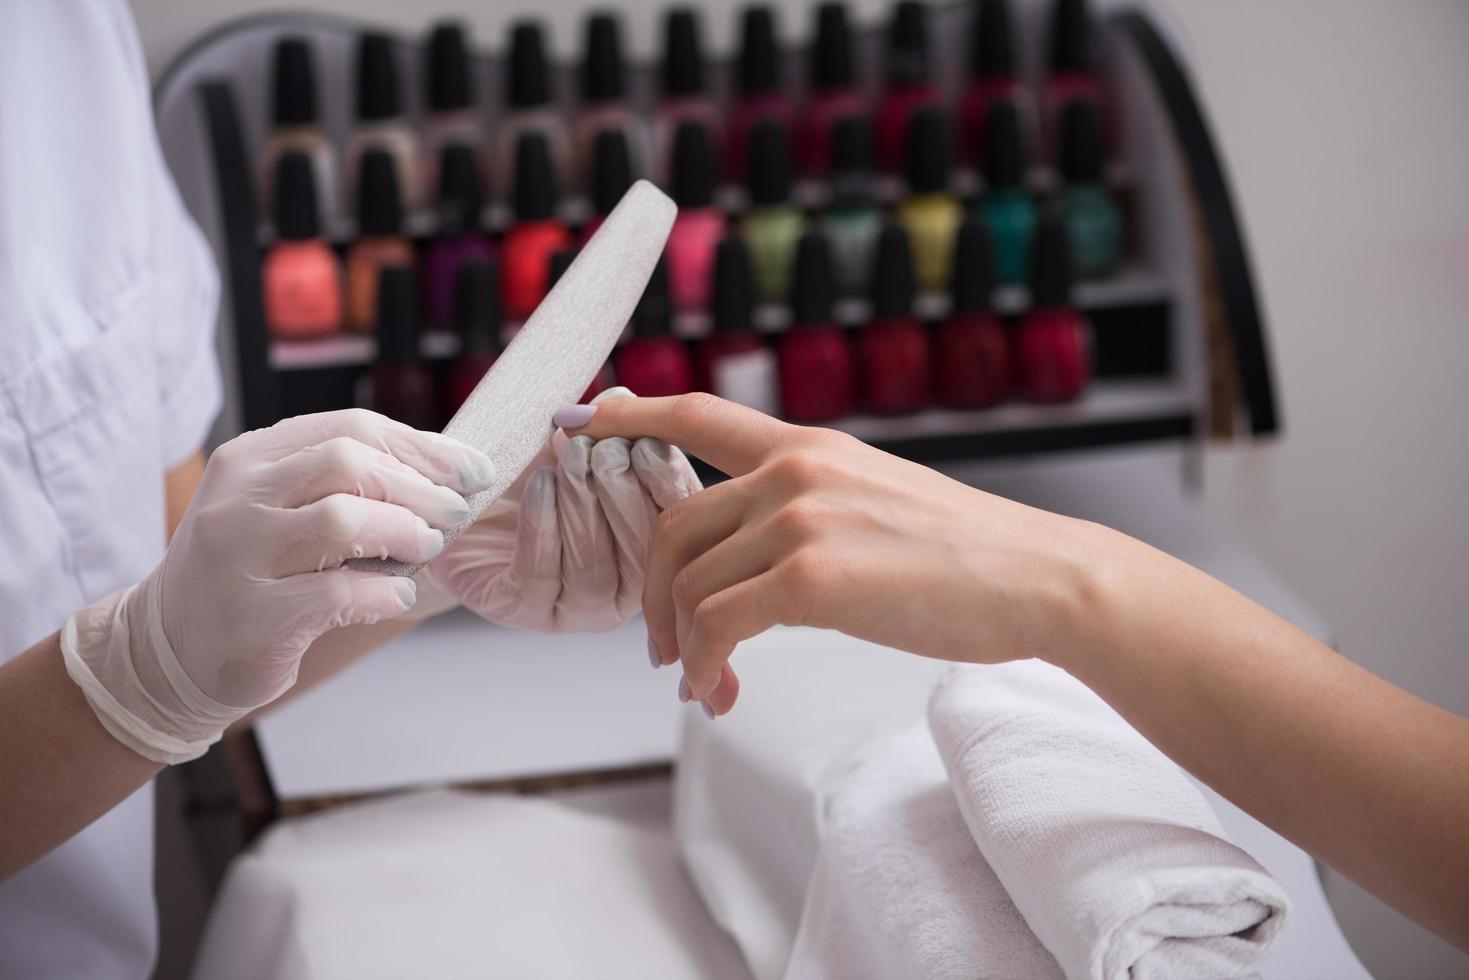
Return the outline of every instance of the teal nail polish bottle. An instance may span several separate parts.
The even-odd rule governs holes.
[[[984,167],[985,191],[978,204],[978,215],[988,228],[994,253],[995,279],[999,284],[1014,284],[1028,282],[1032,247],[1036,224],[1035,206],[1025,187],[1025,165],[1018,114],[1012,102],[999,102],[992,108],[985,128]]]
[[[780,302],[788,296],[795,251],[806,224],[804,213],[790,202],[791,181],[789,151],[785,127],[775,120],[767,119],[759,122],[751,130],[749,149],[749,179],[750,208],[742,225],[742,231],[752,259],[757,290],[762,300]]]
[[[1119,209],[1103,183],[1100,126],[1095,104],[1085,100],[1074,100],[1065,108],[1062,123],[1062,173],[1065,184],[1061,199],[1062,212],[1069,236],[1075,273],[1082,278],[1104,277],[1115,272],[1120,263],[1122,244],[1122,224]]]
[[[884,224],[884,215],[875,204],[872,193],[871,130],[866,120],[859,116],[847,116],[834,123],[832,138],[831,198],[819,221],[831,248],[835,284],[840,297],[866,296],[877,242]]]

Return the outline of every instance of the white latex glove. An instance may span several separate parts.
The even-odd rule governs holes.
[[[543,632],[598,632],[613,629],[639,611],[649,546],[657,516],[670,505],[702,488],[683,452],[655,439],[569,439],[558,430],[545,450],[507,492],[418,577],[423,585],[435,583],[487,621]],[[633,395],[625,388],[610,388],[593,402]]]
[[[338,567],[350,557],[372,556],[424,562],[443,550],[442,528],[461,522],[469,512],[463,496],[488,486],[494,466],[481,452],[439,434],[421,432],[363,409],[294,418],[238,437],[213,452],[193,500],[158,568],[141,582],[69,616],[60,640],[69,675],[80,685],[99,720],[118,739],[149,759],[172,764],[199,756],[237,719],[278,697],[295,682],[300,657],[316,638],[331,628],[397,617],[415,603],[413,581]]]

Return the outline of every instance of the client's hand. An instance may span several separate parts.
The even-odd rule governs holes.
[[[701,700],[716,714],[730,710],[739,686],[726,662],[737,644],[777,624],[828,627],[914,653],[939,659],[995,662],[1041,655],[1081,616],[1097,547],[1111,547],[1107,530],[995,497],[833,431],[790,425],[706,394],[604,403],[578,433],[598,437],[655,437],[683,447],[734,477],[671,507],[659,519],[643,599],[649,634],[664,663],[682,660],[687,687],[680,695]]]
[[[487,512],[419,576],[419,616],[444,609],[457,600],[491,622],[544,632],[605,631],[620,625],[636,612],[641,602],[646,563],[655,521],[664,509],[701,488],[684,454],[656,439],[568,437],[558,431],[537,460]],[[603,392],[593,404],[635,400],[625,387]],[[434,582],[453,598],[447,603],[430,596]]]

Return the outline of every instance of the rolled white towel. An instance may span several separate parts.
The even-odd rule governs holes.
[[[929,732],[920,721],[896,736],[881,736],[826,773],[820,789],[820,845],[785,980],[891,980],[920,977],[929,980],[1062,980],[1061,967],[1038,941],[975,846],[957,806]]]
[[[1034,933],[1059,962],[1070,980],[1221,980],[1253,975],[1286,922],[1289,902],[1281,886],[1247,854],[1226,840],[1214,812],[1181,771],[1086,687],[1059,669],[1033,660],[1002,665],[953,668],[936,687],[929,703],[929,724],[969,832]]]

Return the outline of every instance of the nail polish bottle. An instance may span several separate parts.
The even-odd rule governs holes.
[[[796,245],[805,227],[804,214],[790,201],[791,181],[789,151],[785,127],[777,121],[767,119],[756,123],[751,132],[748,186],[751,207],[743,218],[743,231],[753,262],[758,293],[764,301],[781,301],[788,295],[791,270]]]
[[[425,168],[426,195],[433,196],[442,184],[438,171],[443,147],[449,144],[459,144],[469,147],[477,157],[482,148],[484,129],[476,107],[474,85],[464,28],[459,23],[445,22],[435,26],[429,35],[425,68],[426,113],[424,123],[426,149]]]
[[[573,128],[573,153],[577,169],[577,186],[591,194],[596,168],[595,144],[600,134],[609,131],[620,132],[632,167],[639,172],[646,166],[645,133],[641,120],[633,110],[628,98],[619,20],[612,12],[604,11],[590,15],[585,23],[584,52],[580,78],[581,102]]]
[[[617,380],[636,394],[645,397],[672,396],[694,390],[694,370],[692,360],[683,341],[672,335],[672,312],[668,297],[667,269],[661,260],[656,267],[632,317],[633,336],[616,351],[614,360]]]
[[[935,401],[943,407],[955,409],[977,409],[997,405],[1008,396],[1010,372],[1008,341],[1004,327],[990,307],[993,266],[988,233],[982,222],[972,216],[959,229],[954,254],[952,305],[948,318],[939,325],[934,339]]]
[[[550,160],[560,175],[568,175],[568,137],[562,116],[554,101],[551,76],[540,24],[532,21],[519,21],[512,26],[506,67],[504,113],[496,128],[495,163],[490,176],[497,194],[504,194],[519,181],[519,146],[525,134],[536,133],[544,140]]]
[[[1034,109],[1028,90],[1020,81],[1016,72],[1013,45],[1013,31],[1008,0],[980,0],[972,20],[968,54],[968,77],[962,101],[961,116],[962,134],[961,145],[966,162],[976,166],[982,161],[982,150],[986,141],[986,127],[991,109],[998,102],[1010,102],[1016,106],[1024,122],[1029,122]]]
[[[474,150],[467,144],[449,143],[443,146],[436,171],[439,175],[437,207],[437,235],[429,244],[423,257],[423,279],[425,306],[430,324],[437,326],[451,324],[454,310],[455,283],[459,267],[468,260],[488,258],[492,253],[492,244],[480,228],[481,200],[478,163]]]
[[[663,23],[663,59],[661,69],[661,95],[655,123],[654,168],[658,182],[666,187],[672,170],[671,154],[676,130],[681,123],[690,121],[700,123],[706,128],[715,160],[720,158],[723,140],[723,114],[709,90],[697,13],[693,8],[682,7],[668,10]]]
[[[714,205],[715,166],[707,129],[700,123],[689,121],[678,126],[673,149],[672,197],[679,209],[670,233],[665,251],[673,306],[680,312],[707,310],[710,305],[715,250],[726,228],[724,213]]]
[[[1040,218],[1036,235],[1031,309],[1021,320],[1015,335],[1015,380],[1018,394],[1026,400],[1042,403],[1066,402],[1079,398],[1089,384],[1091,372],[1091,331],[1088,323],[1074,307],[1071,298],[1072,274],[1069,238],[1063,218],[1052,210]]]
[[[370,373],[373,410],[418,429],[432,431],[439,424],[432,376],[419,353],[418,296],[414,273],[411,267],[404,265],[387,265],[382,268],[378,292],[377,327],[378,354]]]
[[[446,418],[452,416],[464,402],[496,360],[501,348],[499,340],[501,321],[499,266],[491,257],[467,259],[458,269],[454,289],[454,320],[461,342],[460,352],[449,367],[446,379]]]
[[[963,207],[950,188],[951,151],[948,116],[938,105],[921,107],[912,116],[911,132],[907,144],[907,197],[897,206],[896,215],[908,230],[918,288],[925,291],[946,290],[953,263],[954,238],[963,219]]]
[[[1017,108],[1010,102],[999,102],[992,107],[986,129],[986,143],[984,149],[984,192],[978,204],[979,214],[988,229],[994,254],[996,280],[1004,285],[1022,283],[1028,280],[1036,221],[1035,207],[1025,185],[1025,166]]]
[[[930,399],[931,366],[930,343],[926,328],[913,314],[912,260],[907,232],[899,223],[885,226],[879,239],[873,273],[872,319],[858,334],[857,350],[864,409],[878,415],[908,414],[924,408]]]
[[[261,202],[276,200],[273,184],[279,158],[286,152],[299,152],[306,155],[314,169],[317,206],[325,213],[334,213],[341,204],[335,154],[321,127],[318,109],[312,50],[305,38],[287,37],[278,42],[273,53],[272,82],[272,129],[262,149],[260,161]]]
[[[1112,144],[1106,92],[1096,72],[1090,8],[1087,0],[1054,0],[1050,25],[1050,59],[1042,93],[1042,159],[1055,162],[1059,153],[1061,116],[1066,104],[1077,100],[1088,101],[1096,105],[1101,116],[1104,143]]]
[[[743,181],[748,173],[751,129],[763,120],[774,120],[789,128],[792,121],[792,106],[782,85],[775,16],[771,8],[766,6],[745,7],[741,20],[741,39],[737,69],[737,92],[731,107],[725,143],[725,175],[733,184]]]
[[[357,123],[348,140],[345,154],[348,195],[354,200],[358,199],[358,181],[364,155],[374,149],[386,151],[393,157],[395,176],[400,185],[398,193],[402,206],[411,210],[420,206],[424,199],[418,140],[404,113],[393,42],[388,35],[377,33],[366,33],[360,36],[357,51]]]
[[[1103,182],[1102,149],[1098,108],[1092,103],[1081,99],[1068,104],[1063,113],[1061,167],[1064,185],[1061,196],[1061,207],[1070,238],[1075,271],[1079,278],[1097,278],[1113,274],[1120,263],[1122,244],[1122,229],[1119,209]]]
[[[819,217],[820,225],[829,240],[833,254],[836,287],[841,296],[847,298],[867,295],[877,240],[884,225],[884,217],[873,196],[871,164],[871,129],[863,116],[848,116],[837,121],[833,128],[832,163],[829,182],[830,197]]]
[[[811,72],[809,97],[800,114],[796,132],[796,145],[800,173],[816,180],[825,177],[831,172],[833,131],[839,120],[864,113],[868,108],[857,87],[853,37],[845,6],[839,2],[825,2],[817,7],[815,37],[811,53]]]
[[[886,68],[887,90],[877,107],[875,126],[875,147],[878,167],[883,173],[902,174],[906,161],[906,140],[910,131],[910,117],[917,108],[938,101],[938,94],[933,84],[926,6],[921,0],[899,0],[888,26],[886,44]]]
[[[755,327],[751,258],[745,242],[736,235],[729,235],[720,241],[716,254],[713,308],[714,331],[699,347],[697,381],[702,389],[768,414],[774,414],[778,410],[776,357]]]
[[[369,333],[375,329],[378,306],[378,282],[380,270],[387,265],[412,265],[414,259],[413,246],[402,234],[402,214],[399,195],[402,185],[396,172],[395,157],[383,148],[369,148],[362,155],[357,207],[358,237],[348,249],[346,259],[347,299],[347,324],[352,330]]]
[[[279,155],[274,183],[274,223],[277,239],[266,254],[261,272],[267,326],[273,336],[283,340],[306,339],[330,334],[340,328],[342,316],[342,270],[334,252],[321,236],[315,188],[315,172],[308,155],[291,150]]]
[[[791,300],[792,323],[779,340],[779,381],[783,416],[792,422],[817,423],[833,421],[851,413],[854,405],[855,375],[851,348],[844,330],[833,320],[833,258],[827,237],[816,230],[804,234],[798,246]]]
[[[608,129],[597,133],[592,145],[591,195],[592,215],[581,228],[581,239],[583,243],[593,235],[633,183],[632,164],[625,131],[620,129]]]
[[[507,318],[516,321],[524,321],[540,302],[549,288],[548,274],[549,260],[554,253],[571,245],[571,234],[557,216],[557,180],[550,146],[544,134],[531,128],[521,133],[516,151],[514,210],[515,222],[504,235],[504,245],[502,297]]]

